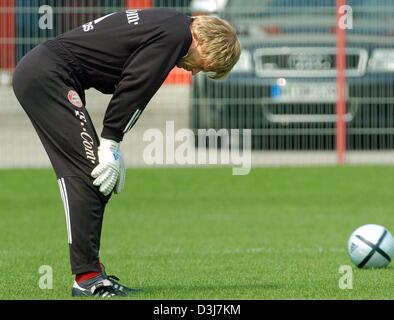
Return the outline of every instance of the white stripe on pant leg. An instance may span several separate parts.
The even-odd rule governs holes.
[[[59,186],[63,203],[64,205],[66,220],[67,231],[68,237],[68,243],[71,244],[72,242],[71,227],[70,218],[70,214],[68,200],[67,190],[65,185],[64,178],[62,178],[58,180],[58,182]]]
[[[124,133],[128,132],[135,123],[136,122],[138,118],[141,113],[141,110],[139,109],[137,109],[134,113],[133,115],[127,124],[123,132]]]
[[[61,179],[58,179],[58,183],[59,187],[62,200],[64,207],[66,219],[67,230],[68,230],[67,215],[67,211],[66,207],[64,194],[63,187],[61,181]],[[69,234],[68,236],[68,243],[69,241]],[[68,235],[68,232],[67,233]]]
[[[63,203],[65,212],[66,222],[67,231],[68,239],[68,243],[71,244],[71,233],[69,219],[69,210],[68,201],[66,201],[66,195],[63,184],[64,180],[63,178],[62,178],[58,180],[61,196]]]
[[[61,181],[63,187],[65,200],[66,210],[65,209],[66,215],[67,227],[69,239],[69,244],[73,243],[72,242],[71,225],[70,214],[68,198],[67,191],[65,183],[64,178],[62,178]]]

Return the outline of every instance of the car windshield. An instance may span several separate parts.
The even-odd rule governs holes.
[[[246,0],[227,0],[227,9],[235,12],[240,10],[243,11],[253,8],[257,11],[270,12],[274,12],[297,9],[298,10],[312,10],[319,9],[328,12],[335,10],[337,0]],[[383,10],[385,8],[394,6],[393,0],[347,0],[346,4],[358,9],[369,8],[379,8]]]
[[[223,14],[225,18],[231,21],[242,29],[245,29],[245,25],[275,26],[280,27],[281,31],[286,33],[295,32],[312,32],[325,33],[333,29],[336,23],[336,0],[250,0],[246,1],[242,0],[228,0]],[[351,8],[354,27],[347,31],[350,33],[383,35],[392,35],[394,32],[394,0],[348,0],[347,5]]]

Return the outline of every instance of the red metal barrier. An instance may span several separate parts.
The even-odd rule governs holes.
[[[165,84],[191,84],[192,80],[192,77],[191,72],[186,71],[182,69],[175,67],[170,73],[166,79],[164,83]]]
[[[15,0],[0,0],[0,69],[11,69],[15,67],[15,44],[13,41],[15,38],[15,14],[13,10],[15,4]]]
[[[125,2],[125,6],[128,8],[149,8],[153,6],[152,0],[126,0]]]
[[[339,165],[345,164],[346,158],[346,122],[345,118],[346,110],[346,29],[340,25],[341,17],[340,8],[346,4],[346,0],[337,0],[336,6],[337,12],[337,25],[336,29],[337,35],[337,50],[336,57],[337,65],[336,63],[337,75],[337,101],[336,112],[337,116],[336,131],[336,139],[337,161]]]

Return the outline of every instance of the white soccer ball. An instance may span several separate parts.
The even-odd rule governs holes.
[[[348,253],[352,262],[359,268],[379,268],[386,267],[394,256],[394,240],[392,235],[385,227],[374,224],[368,224],[360,227],[352,233],[348,241]]]

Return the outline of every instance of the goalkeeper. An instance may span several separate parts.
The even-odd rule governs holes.
[[[170,9],[152,9],[148,10],[131,10],[107,15],[61,35],[34,48],[20,61],[14,73],[13,86],[15,94],[31,121],[48,155],[57,177],[65,210],[71,266],[75,279],[72,289],[72,296],[125,296],[134,291],[119,283],[117,278],[106,274],[99,257],[100,242],[104,210],[111,195],[122,191],[125,179],[125,169],[120,145],[124,135],[133,127],[151,98],[157,91],[172,68],[176,65],[189,71],[194,75],[200,71],[211,72],[210,76],[215,79],[224,78],[239,59],[240,45],[233,27],[222,19],[205,16],[191,17]],[[92,87],[105,94],[113,94],[103,119],[103,129],[99,138],[86,109],[84,90]]]

